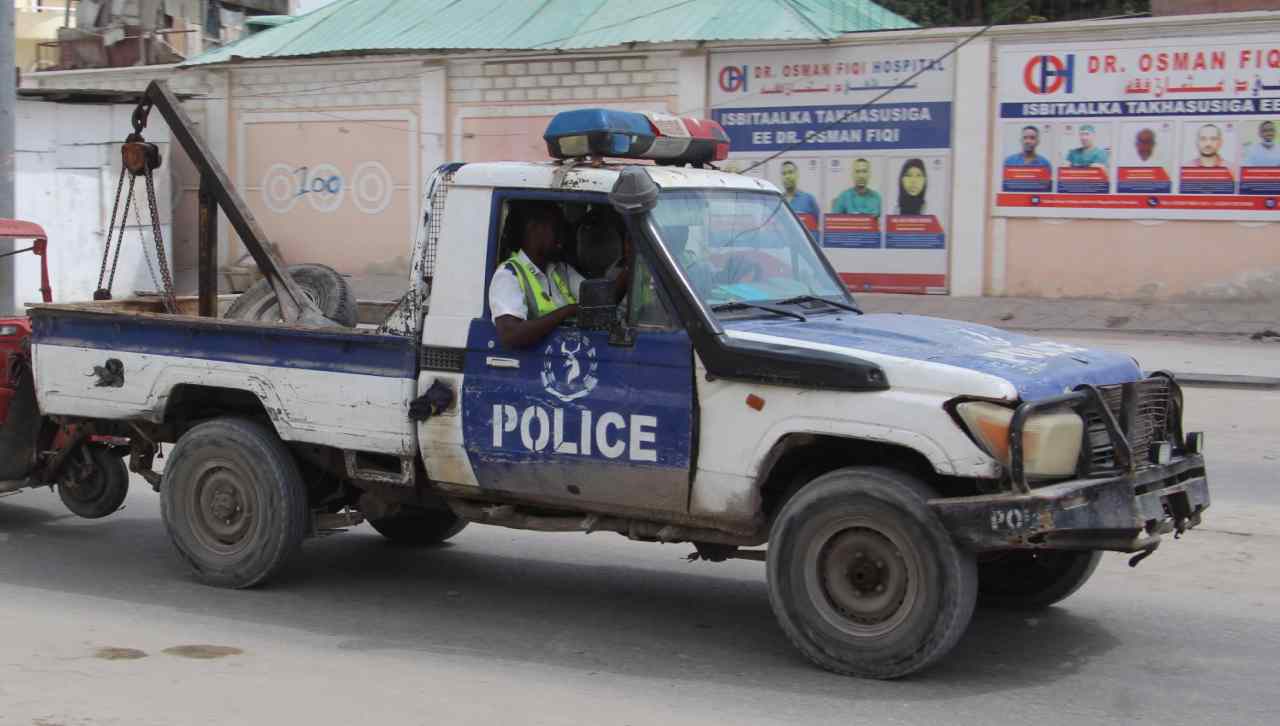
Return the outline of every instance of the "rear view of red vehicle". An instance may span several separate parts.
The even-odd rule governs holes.
[[[63,426],[43,416],[39,410],[30,363],[31,320],[22,316],[0,317],[0,495],[35,486],[56,485],[63,502],[73,513],[86,518],[101,518],[119,509],[128,491],[128,472],[120,455],[127,450],[127,440],[71,426]],[[32,240],[31,245],[6,254],[31,252],[41,259],[41,300],[46,303],[52,302],[46,255],[47,235],[39,225],[21,220],[0,219],[0,237]]]

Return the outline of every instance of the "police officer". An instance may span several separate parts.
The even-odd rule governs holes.
[[[553,208],[546,206],[532,206],[526,210],[519,250],[500,265],[491,279],[489,290],[489,303],[499,340],[508,348],[522,348],[534,345],[564,321],[578,313],[577,296],[583,276],[569,265],[556,259],[559,255],[558,216]]]

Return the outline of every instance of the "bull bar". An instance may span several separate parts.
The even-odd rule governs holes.
[[[1010,423],[1010,492],[930,500],[930,506],[961,544],[976,551],[1018,549],[1079,549],[1136,552],[1154,550],[1163,535],[1172,532],[1176,536],[1199,524],[1210,502],[1200,433],[1181,434],[1181,392],[1171,375],[1158,372],[1146,380],[1167,379],[1169,405],[1163,439],[1146,452],[1148,461],[1137,455],[1131,437],[1138,429],[1136,408],[1141,380],[1121,385],[1122,405],[1117,417],[1097,386],[1085,385],[1063,395],[1020,404]],[[1025,473],[1022,430],[1033,413],[1068,407],[1102,425],[1110,442],[1114,465],[1103,471],[1091,471],[1088,431],[1085,436],[1076,478],[1032,487]]]

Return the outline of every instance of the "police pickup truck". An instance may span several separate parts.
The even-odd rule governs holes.
[[[709,168],[728,153],[727,137],[710,121],[588,108],[559,115],[545,133],[552,162],[447,164],[430,180],[421,232],[413,247],[411,289],[379,327],[352,327],[354,303],[340,276],[269,277],[219,318],[140,299],[32,307],[31,365],[41,415],[130,441],[130,467],[156,486],[172,544],[203,582],[232,588],[262,584],[294,556],[307,536],[365,520],[394,542],[439,543],[472,523],[545,531],[614,532],[639,541],[691,543],[694,558],[764,560],[771,603],[783,631],[809,660],[834,672],[877,678],[901,677],[936,662],[958,642],[977,604],[1038,609],[1059,601],[1086,583],[1104,551],[1149,555],[1165,535],[1196,526],[1209,502],[1200,434],[1183,432],[1181,390],[1170,375],[1144,373],[1132,358],[955,321],[861,311],[813,239],[769,182]],[[563,258],[583,274],[576,314],[529,348],[504,347],[491,316],[487,287],[497,268],[520,247],[523,216],[534,206],[556,211]],[[217,191],[243,238],[255,230],[230,188]],[[628,275],[622,303],[606,273],[621,257]],[[157,449],[171,443],[162,473],[150,468]]]

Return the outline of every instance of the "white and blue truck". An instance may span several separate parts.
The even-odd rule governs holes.
[[[1067,597],[1088,580],[1105,550],[1148,556],[1165,537],[1197,525],[1209,503],[1201,434],[1183,431],[1181,392],[1171,375],[1144,372],[1133,358],[955,321],[894,314],[864,314],[775,186],[758,179],[712,168],[728,152],[725,134],[712,122],[598,109],[567,112],[553,120],[546,136],[551,162],[447,164],[432,176],[407,293],[378,327],[352,325],[370,312],[327,267],[302,266],[284,274],[255,223],[162,84],[152,84],[135,117],[139,133],[153,105],[163,113],[208,182],[204,204],[220,204],[267,278],[219,314],[215,291],[203,281],[198,299],[132,299],[32,306],[29,384],[42,422],[35,435],[57,428],[64,446],[109,446],[158,489],[171,542],[199,579],[218,586],[247,587],[266,582],[316,533],[365,520],[391,541],[441,543],[472,523],[547,531],[615,532],[638,541],[691,543],[696,558],[764,560],[772,607],[785,634],[810,661],[835,672],[877,678],[901,677],[936,662],[957,643],[977,605],[1041,608]],[[584,274],[576,314],[533,347],[513,350],[501,344],[489,309],[487,282],[519,245],[520,218],[532,204],[557,211],[564,257]],[[58,482],[57,465],[73,457],[44,444],[32,447],[30,484]],[[622,256],[630,259],[626,296],[620,305],[605,272]],[[151,468],[159,448],[168,447],[162,473]]]

